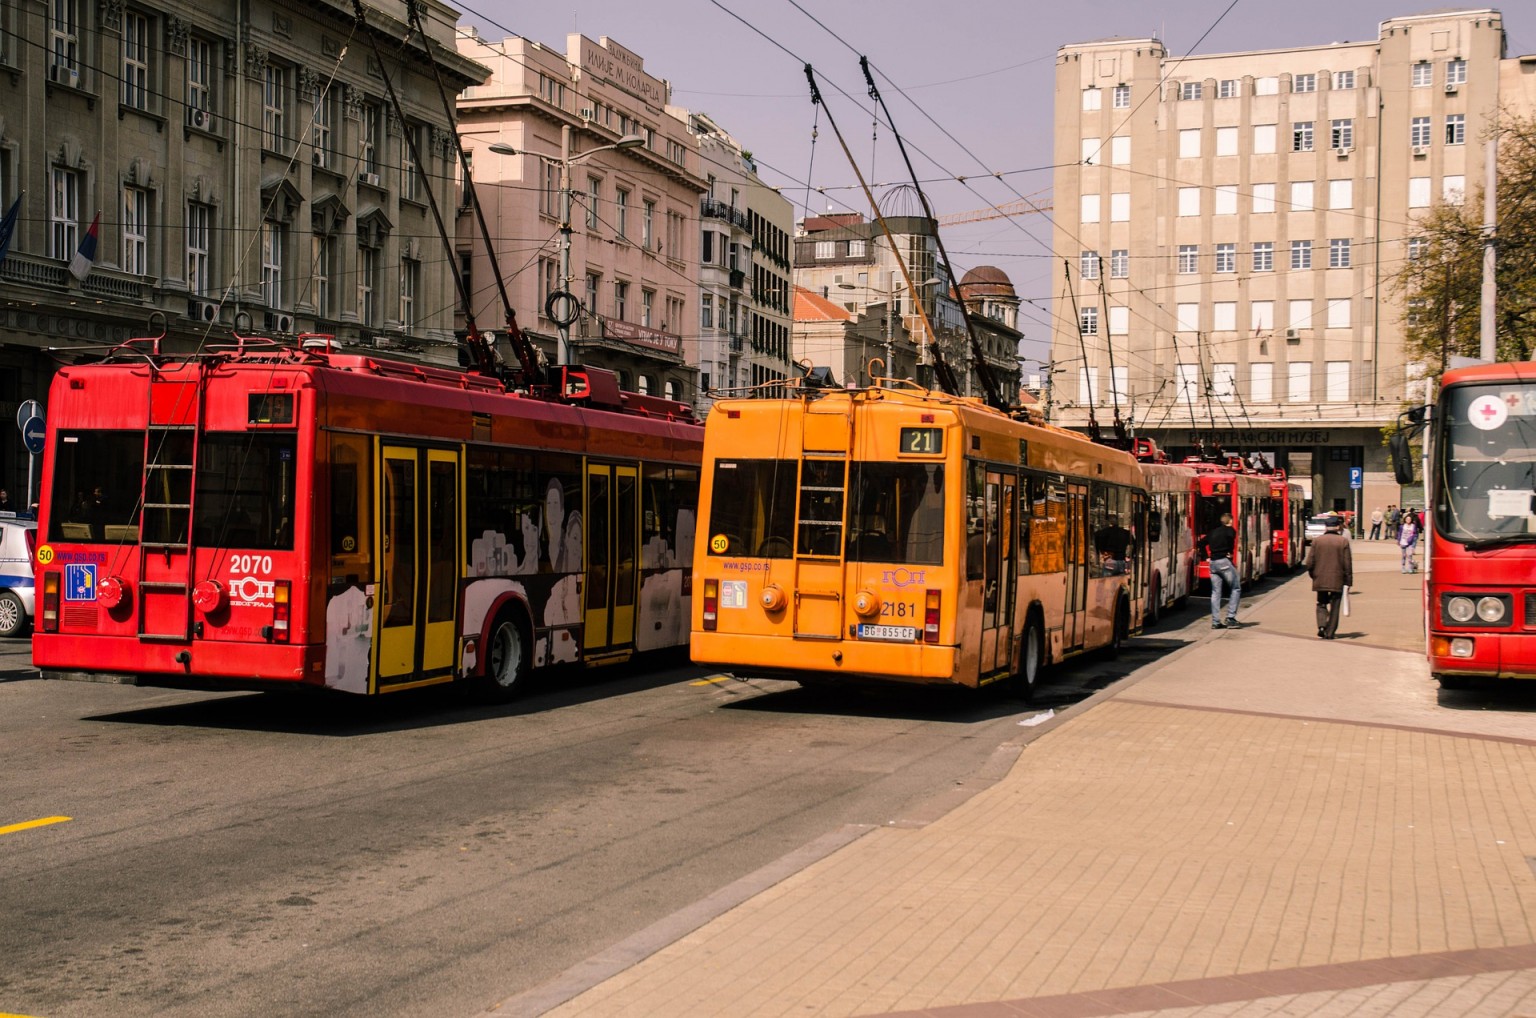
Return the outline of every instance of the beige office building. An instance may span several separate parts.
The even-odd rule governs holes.
[[[1413,222],[1436,203],[1465,201],[1484,181],[1485,127],[1501,103],[1530,109],[1533,60],[1507,57],[1502,15],[1476,8],[1385,20],[1376,39],[1288,49],[1173,58],[1157,39],[1112,39],[1068,45],[1057,53],[1054,256],[1070,261],[1072,287],[1055,299],[1051,418],[1067,426],[1108,425],[1117,412],[1178,457],[1202,448],[1262,454],[1305,486],[1319,509],[1356,507],[1350,468],[1362,468],[1362,510],[1418,497],[1395,486],[1380,433],[1418,392],[1425,365],[1406,362],[1402,340],[1403,313],[1389,280],[1416,248]]]

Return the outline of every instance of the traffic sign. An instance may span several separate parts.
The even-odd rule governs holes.
[[[30,418],[43,418],[43,411],[38,401],[29,399],[19,404],[17,415],[17,428],[24,428],[26,423]]]
[[[35,416],[28,419],[21,427],[23,442],[28,452],[37,456],[43,452],[45,444],[45,422],[43,417]]]
[[[1359,489],[1363,487],[1363,467],[1350,467],[1350,487],[1353,489]]]

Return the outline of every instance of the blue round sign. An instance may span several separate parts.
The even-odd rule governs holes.
[[[27,419],[22,426],[21,431],[24,444],[29,453],[36,455],[42,453],[45,445],[45,419],[39,416]]]

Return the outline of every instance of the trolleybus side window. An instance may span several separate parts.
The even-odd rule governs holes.
[[[51,495],[49,540],[56,541],[108,541],[112,543],[136,543],[138,539],[139,504],[143,483],[144,431],[92,431],[60,432],[55,446],[54,485]]]
[[[372,504],[371,441],[366,436],[337,434],[331,437],[330,464],[330,581],[338,594],[349,585],[364,585],[374,582],[371,556]]]
[[[468,574],[476,576],[502,576],[536,572],[542,551],[540,538],[543,512],[533,457],[530,453],[472,446],[466,453],[466,531]]]
[[[544,453],[538,460],[541,497],[543,501],[542,551],[539,563],[541,572],[572,573],[583,569],[582,468],[580,457]]]
[[[716,463],[708,529],[710,554],[717,555],[792,558],[796,491],[794,462],[785,460],[721,460]]]
[[[1136,556],[1136,530],[1130,490],[1111,485],[1095,484],[1091,489],[1089,525],[1094,539],[1094,555],[1090,557],[1089,576],[1125,575],[1130,569],[1130,564]]]
[[[296,476],[295,433],[209,432],[201,436],[194,513],[194,541],[198,546],[262,550],[291,550],[293,546],[293,518]],[[176,540],[180,519],[173,510],[147,512],[144,531],[147,540]],[[146,503],[179,501],[178,497],[162,498],[163,492],[147,492]],[[172,462],[180,452],[161,451],[161,461]],[[174,478],[175,471],[154,471]]]
[[[428,591],[427,622],[453,621],[457,597],[458,529],[459,513],[457,463],[435,460],[430,462],[428,474],[431,524],[435,526],[435,531],[426,535],[432,550],[429,560],[430,573]]]
[[[647,463],[644,467],[644,486],[642,490],[641,535],[641,569],[691,567],[696,527],[696,507],[698,500],[698,472],[694,469]]]
[[[846,554],[849,561],[889,563],[899,565],[941,565],[943,556],[943,508],[944,464],[858,460],[850,465],[851,523]]]

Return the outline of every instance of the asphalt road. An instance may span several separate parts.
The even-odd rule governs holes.
[[[1178,626],[1206,624],[1197,607],[1175,616],[1112,661],[1091,657],[1061,670],[1031,705],[1001,695],[865,694],[725,679],[681,663],[592,674],[545,688],[506,708],[474,707],[438,691],[372,701],[272,695],[192,693],[31,679],[21,647],[0,647],[0,828],[55,816],[69,819],[0,834],[0,1012],[61,1018],[76,1015],[467,1015],[541,984],[606,947],[845,825],[901,823],[932,814],[983,780],[989,762],[1032,737],[1018,722],[1052,706],[1062,710],[1182,642]]]

